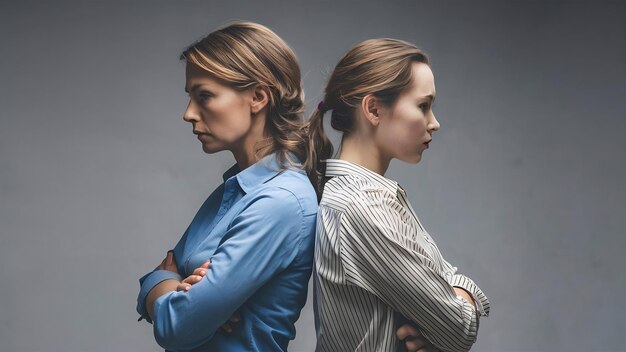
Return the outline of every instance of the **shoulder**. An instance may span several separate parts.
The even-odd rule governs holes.
[[[292,213],[297,210],[304,215],[316,215],[318,205],[317,196],[313,187],[306,174],[301,173],[296,170],[286,169],[280,172],[270,180],[258,188],[257,192],[257,196],[263,196],[271,198],[276,207],[275,210],[284,210],[287,214]]]
[[[384,206],[393,205],[397,195],[363,177],[356,175],[343,175],[333,177],[325,184],[320,206],[329,207],[342,212],[351,214],[357,211],[362,211],[370,207]]]

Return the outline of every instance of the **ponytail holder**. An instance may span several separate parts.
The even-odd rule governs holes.
[[[320,101],[318,104],[317,109],[320,111],[327,111],[326,106],[323,101]]]

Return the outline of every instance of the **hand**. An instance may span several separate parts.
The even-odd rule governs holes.
[[[239,314],[235,312],[228,320],[227,322],[223,324],[220,328],[220,330],[224,332],[231,333],[232,331],[231,323],[232,324],[234,324],[240,321],[240,318]]]
[[[180,283],[177,279],[168,279],[161,282],[152,288],[148,294],[146,298],[146,304],[148,316],[153,320],[153,315],[154,303],[159,297],[167,293],[174,291],[175,287]],[[177,274],[179,274],[177,267],[176,262],[173,251],[168,251],[166,256],[161,263],[155,270],[167,270]]]
[[[157,269],[166,270],[179,274],[177,267],[177,264],[174,255],[173,251],[168,251],[166,256],[161,263],[157,268]]]
[[[207,261],[198,268],[193,271],[193,273],[186,278],[177,286],[176,291],[183,291],[187,292],[191,287],[193,285],[199,282],[206,274],[210,268],[211,262]]]
[[[439,350],[431,344],[421,333],[420,331],[413,326],[409,324],[405,324],[399,328],[396,332],[397,337],[405,343],[406,350],[409,352],[435,352]]]

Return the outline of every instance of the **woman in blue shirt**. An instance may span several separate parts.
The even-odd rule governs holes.
[[[316,192],[303,166],[307,161],[308,149],[303,114],[304,106],[299,67],[294,54],[284,41],[266,27],[254,23],[238,22],[214,32],[186,49],[180,57],[186,61],[186,87],[190,100],[183,119],[191,123],[204,151],[209,154],[224,150],[231,151],[237,163],[223,174],[224,182],[208,197],[179,241],[157,268],[140,279],[141,288],[137,302],[137,310],[141,316],[153,324],[155,339],[164,349],[178,351],[285,351],[289,341],[295,337],[294,325],[306,300],[308,281],[311,273],[317,204]],[[227,332],[220,328],[236,312],[241,320]]]

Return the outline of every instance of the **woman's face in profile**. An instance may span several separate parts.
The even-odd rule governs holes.
[[[432,104],[435,94],[434,76],[429,66],[423,63],[415,62],[412,66],[412,83],[409,88],[402,92],[393,106],[381,110],[380,122],[376,134],[376,142],[383,153],[391,158],[395,158],[410,163],[419,163],[423,151],[428,148],[428,143],[432,138],[432,132],[438,130],[440,126],[433,113]]]
[[[193,124],[193,132],[201,142],[203,150],[207,153],[213,153],[224,150],[233,150],[243,138],[251,129],[251,117],[250,102],[253,96],[247,91],[240,92],[221,82],[196,65],[187,62],[185,91],[189,93],[189,103],[182,119]]]

